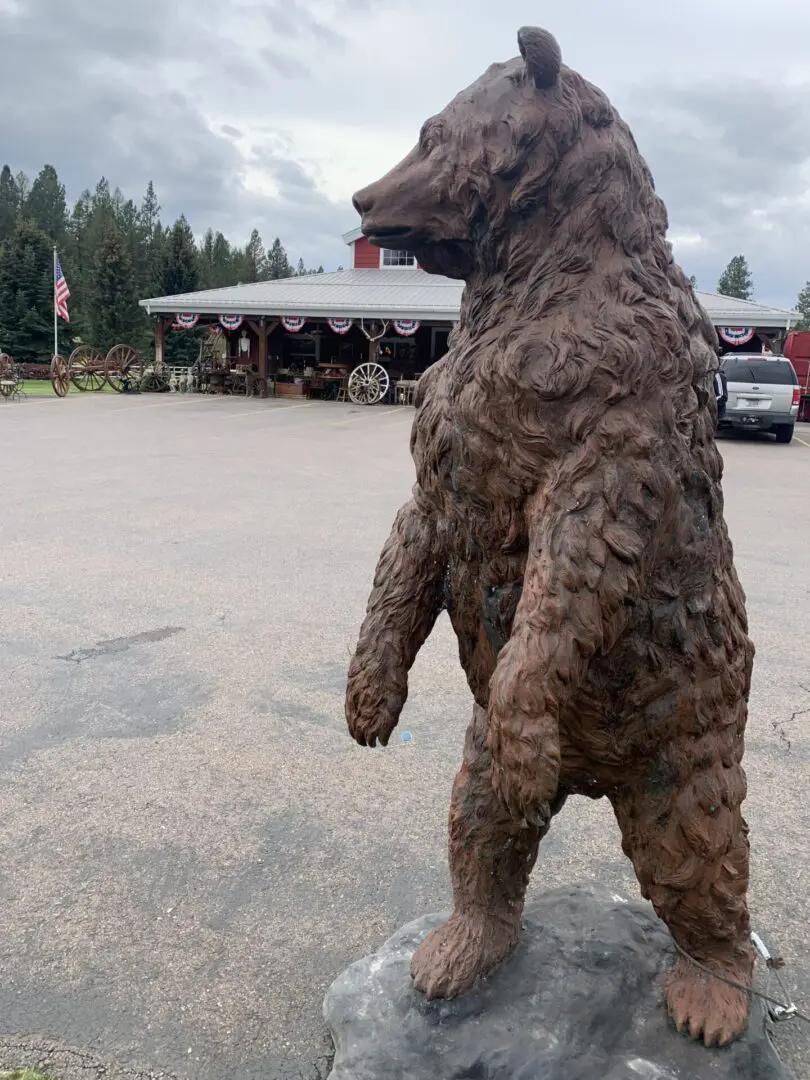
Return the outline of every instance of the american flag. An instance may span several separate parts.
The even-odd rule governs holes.
[[[67,301],[71,294],[60,264],[57,260],[55,268],[55,301],[57,313],[64,321],[70,322],[67,305]]]

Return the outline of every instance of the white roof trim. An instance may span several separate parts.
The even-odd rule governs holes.
[[[343,241],[348,245],[350,245],[362,237],[362,228],[359,226],[343,234],[342,237]]]

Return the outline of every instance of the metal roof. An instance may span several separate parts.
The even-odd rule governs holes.
[[[453,321],[458,318],[464,283],[411,268],[381,268],[377,269],[351,269],[302,277],[294,277],[140,301],[149,313],[178,313],[264,315],[297,315],[313,317],[386,318],[413,318],[422,321]]]
[[[413,268],[354,269],[226,287],[139,301],[148,313],[238,314],[245,315],[369,318],[411,318],[426,322],[452,322],[458,318],[464,283]],[[784,328],[799,321],[799,313],[711,293],[697,292],[698,299],[716,326],[755,326],[765,328]]]
[[[753,326],[765,328],[782,328],[796,323],[800,317],[799,312],[774,307],[754,301],[744,300],[715,293],[697,291],[696,294],[700,302],[711,318],[714,326]]]

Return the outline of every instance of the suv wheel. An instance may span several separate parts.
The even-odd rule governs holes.
[[[777,443],[787,444],[791,442],[794,432],[794,424],[785,424],[775,425],[773,429]]]

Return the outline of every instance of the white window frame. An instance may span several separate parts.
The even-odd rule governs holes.
[[[390,249],[380,248],[380,256],[379,267],[385,269],[416,269],[417,265],[416,256],[410,252],[406,252],[413,261],[405,265],[390,266],[385,264],[384,260],[386,251]],[[404,249],[396,249],[398,252]]]

